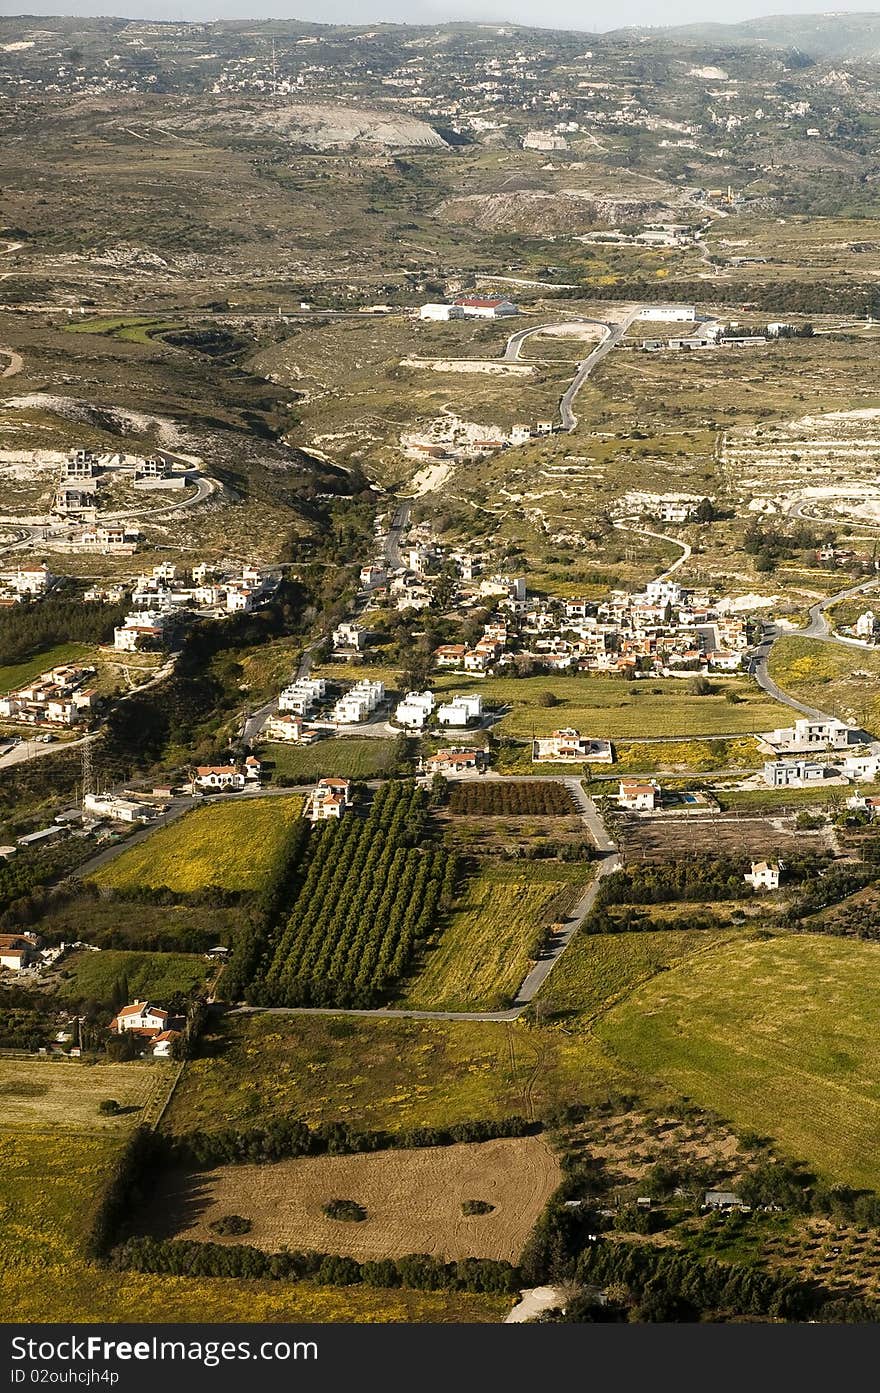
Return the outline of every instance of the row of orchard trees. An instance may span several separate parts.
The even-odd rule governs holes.
[[[379,789],[366,819],[351,816],[315,831],[308,869],[287,924],[263,974],[255,980],[247,997],[257,1005],[371,1007],[387,1000],[409,968],[416,953],[451,902],[456,872],[454,858],[443,848],[422,845],[428,797],[415,783],[394,781]]]
[[[450,791],[449,808],[453,813],[493,815],[568,815],[576,811],[570,792],[562,782],[540,782],[501,780],[488,783],[459,783]]]

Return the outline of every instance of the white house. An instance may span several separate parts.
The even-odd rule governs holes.
[[[780,874],[783,869],[782,861],[776,862],[759,861],[751,863],[751,871],[744,875],[744,881],[756,890],[775,890],[779,888],[780,880]]]
[[[312,822],[342,819],[342,814],[352,805],[351,784],[346,778],[326,777],[320,779],[305,804],[302,815]]]
[[[309,678],[296,680],[281,691],[278,701],[279,712],[290,712],[301,716],[306,715],[314,704],[325,697],[327,685],[325,679]]]
[[[822,782],[826,772],[825,766],[814,761],[800,760],[780,761],[765,761],[763,769],[764,783],[771,787],[802,787]]]
[[[465,318],[465,312],[463,308],[456,304],[428,303],[420,307],[419,316],[422,320],[444,321]]]
[[[872,610],[866,610],[857,620],[855,626],[855,631],[858,637],[869,641],[873,641],[875,637],[877,628],[877,620],[875,614]]]
[[[368,632],[356,624],[347,621],[339,624],[332,632],[331,638],[334,647],[342,649],[352,649],[356,651],[361,651],[367,646]]]
[[[439,724],[457,727],[467,726],[472,720],[479,720],[483,715],[482,698],[478,693],[467,695],[456,695],[451,702],[441,705],[437,710],[437,719]]]
[[[0,967],[11,971],[18,972],[28,967],[36,958],[41,940],[37,935],[30,933],[0,934]]]
[[[535,739],[532,743],[532,762],[595,762],[612,763],[613,757],[611,743],[606,740],[597,740],[581,736],[577,729],[565,728],[553,732],[550,736]]]
[[[435,699],[433,693],[426,691],[421,693],[415,692],[408,692],[402,701],[398,703],[395,712],[395,721],[403,727],[422,730],[435,706]]]
[[[653,782],[643,782],[624,780],[619,783],[618,802],[620,807],[634,811],[653,811],[657,805],[660,797],[660,788]]]
[[[677,582],[661,579],[650,582],[645,589],[645,597],[650,604],[664,607],[668,604],[674,606],[679,605],[683,599],[682,587]]]
[[[165,1030],[169,1015],[166,1010],[152,1006],[148,1001],[136,1000],[135,1002],[122,1008],[111,1023],[110,1029],[120,1035],[130,1031],[157,1033]]]
[[[192,781],[193,792],[197,788],[205,790],[233,790],[237,791],[243,788],[246,781],[245,774],[232,765],[224,766],[201,766],[196,768]]]
[[[850,742],[851,735],[856,733],[841,721],[834,719],[818,719],[803,718],[796,720],[793,727],[781,728],[766,733],[763,737],[766,743],[793,752],[812,749],[838,750],[847,748]]]
[[[267,739],[289,743],[311,744],[317,739],[316,731],[305,729],[302,716],[293,714],[279,714],[269,718],[264,729],[264,733]]]

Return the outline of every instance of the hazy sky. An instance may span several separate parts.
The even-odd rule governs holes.
[[[610,6],[597,0],[483,0],[43,0],[0,0],[0,15],[44,14],[96,16],[106,15],[173,20],[296,18],[332,23],[408,22],[432,23],[448,19],[505,20],[534,25],[597,31],[634,24],[665,25],[700,20],[733,21],[770,14],[821,12],[819,5],[811,6],[802,0],[732,0],[720,6],[709,0],[621,0]],[[847,11],[877,11],[880,7],[876,0],[871,4],[847,4]]]

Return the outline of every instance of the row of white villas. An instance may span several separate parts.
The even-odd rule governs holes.
[[[381,705],[385,698],[385,690],[383,682],[363,679],[337,700],[330,714],[331,720],[340,725],[356,724],[364,721]]]
[[[282,690],[278,700],[278,712],[305,716],[309,714],[316,703],[324,699],[327,688],[327,682],[320,678],[297,679]]]

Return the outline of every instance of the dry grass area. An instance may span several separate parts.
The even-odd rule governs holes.
[[[226,1214],[238,1214],[253,1221],[246,1242],[268,1251],[290,1248],[337,1253],[361,1260],[401,1257],[417,1251],[453,1260],[475,1257],[517,1261],[530,1230],[562,1177],[558,1161],[541,1137],[527,1137],[441,1147],[295,1159],[270,1165],[233,1165],[205,1173],[171,1172],[150,1206],[146,1220],[154,1232],[205,1241],[218,1241],[209,1224]],[[367,1219],[357,1223],[326,1218],[322,1207],[335,1197],[354,1200],[367,1210]],[[462,1213],[463,1200],[483,1199],[495,1207],[489,1215],[465,1217]]]
[[[167,1071],[162,1065],[139,1062],[127,1063],[106,1063],[90,1066],[73,1061],[58,1062],[36,1058],[0,1060],[0,1127],[22,1131],[75,1132],[121,1131],[130,1125],[134,1115],[148,1103],[158,1085],[167,1080]],[[105,1099],[114,1099],[127,1111],[121,1117],[101,1117],[98,1112],[99,1103]]]
[[[621,825],[623,851],[629,859],[657,861],[700,853],[730,854],[765,858],[770,855],[790,854],[810,851],[821,852],[829,849],[829,830],[796,831],[793,817],[768,817],[719,814],[710,818],[627,818]]]

